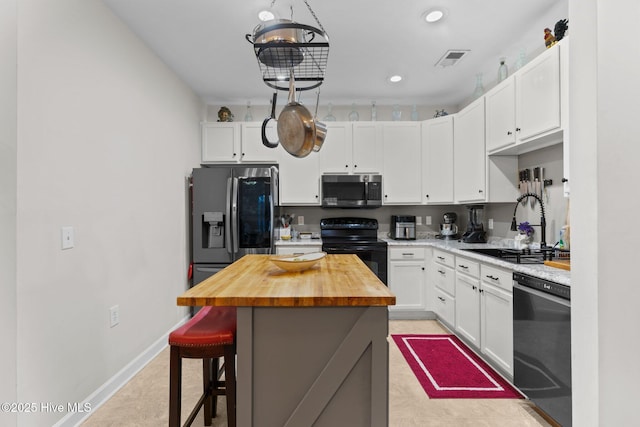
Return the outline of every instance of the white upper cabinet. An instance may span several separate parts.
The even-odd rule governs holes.
[[[318,154],[321,173],[350,173],[352,170],[353,157],[352,152],[352,127],[351,123],[345,122],[327,122],[327,134],[324,142]]]
[[[327,127],[327,137],[320,151],[320,172],[329,174],[336,173],[358,174],[381,173],[382,169],[382,142],[380,126],[373,122],[356,123],[348,122],[328,122]]]
[[[241,162],[254,163],[265,162],[272,163],[278,160],[277,148],[273,149],[263,146],[261,134],[262,123],[252,122],[239,123],[227,122],[204,122],[202,126],[202,163],[237,163]]]
[[[382,173],[382,163],[383,143],[380,129],[380,125],[374,122],[369,122],[359,123],[353,123],[352,134],[353,172],[366,174],[373,173]]]
[[[238,123],[202,123],[202,163],[219,162],[235,162],[239,161],[240,145],[241,136],[240,135],[240,127]]]
[[[542,54],[529,63],[517,76],[516,117],[518,140],[522,142],[547,132],[560,128],[561,124],[560,109],[560,46],[555,46]]]
[[[567,112],[563,105],[567,83],[560,73],[566,74],[567,56],[568,44],[564,41],[544,52],[507,79],[499,84],[485,95],[486,105],[486,145],[488,154],[512,155],[519,154],[563,142],[563,128],[567,129]]]
[[[489,152],[512,145],[516,143],[515,106],[515,77],[511,76],[486,94],[485,98],[486,106],[486,141],[487,151]]]
[[[265,146],[262,141],[262,123],[246,122],[248,123],[241,123],[241,140],[240,161],[245,162],[265,162],[272,163],[277,161],[278,157],[278,153],[277,150],[281,147],[271,148]]]
[[[287,153],[282,147],[278,147],[279,157],[280,204],[284,206],[289,205],[320,205],[320,189],[319,156],[317,152],[312,152],[307,156],[303,158],[297,158]]]
[[[422,122],[422,203],[454,203],[454,114],[429,120]]]
[[[481,202],[486,200],[485,189],[486,154],[485,149],[485,119],[484,96],[471,104],[457,114],[454,123],[454,194],[456,202],[466,203],[471,202]]]
[[[419,122],[390,122],[382,123],[383,157],[384,172],[383,181],[383,204],[420,204],[422,200],[421,193],[421,130]]]

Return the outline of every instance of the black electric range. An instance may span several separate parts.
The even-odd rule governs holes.
[[[321,219],[320,225],[323,251],[329,254],[356,254],[377,276],[386,286],[387,282],[387,242],[378,239],[378,221],[374,219],[351,217],[341,217],[339,218],[329,218]]]

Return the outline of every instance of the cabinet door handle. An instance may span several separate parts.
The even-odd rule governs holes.
[[[483,190],[481,189],[478,190],[479,193],[483,193]]]
[[[516,132],[520,132],[521,130],[521,128],[516,128]]]
[[[470,267],[463,265],[459,265],[457,266],[464,269],[468,269]]]
[[[513,132],[509,131],[508,130],[507,135],[512,135],[512,133]]]
[[[566,178],[562,178],[561,181],[562,182],[564,183],[570,181]]]
[[[414,256],[414,253],[402,253],[403,256]]]
[[[438,299],[443,302],[447,301],[442,297],[438,296]]]
[[[423,272],[425,269],[425,267],[422,267]]]
[[[446,271],[439,270],[438,271],[439,273],[443,275],[447,274],[444,272]]]
[[[472,290],[476,291],[475,290],[478,288],[474,285],[472,285]]]
[[[443,261],[445,260],[445,258],[440,256],[437,256],[437,258]]]
[[[354,164],[354,168],[357,168],[357,164]]]
[[[490,279],[496,281],[500,279],[497,277],[495,277],[491,275],[486,275],[486,277]]]

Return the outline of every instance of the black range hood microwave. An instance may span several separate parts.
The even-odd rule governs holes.
[[[375,174],[362,175],[330,174],[324,174],[321,179],[322,201],[322,207],[329,208],[376,208],[382,206],[382,176]]]

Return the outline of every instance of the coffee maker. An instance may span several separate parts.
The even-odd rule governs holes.
[[[483,215],[484,207],[481,205],[467,205],[468,215],[468,222],[466,231],[462,236],[462,241],[468,243],[486,243],[486,235],[483,224]]]
[[[459,237],[457,224],[454,223],[457,219],[457,214],[453,212],[448,212],[443,215],[443,219],[444,223],[440,224],[440,234],[436,237],[446,240],[458,239]]]

